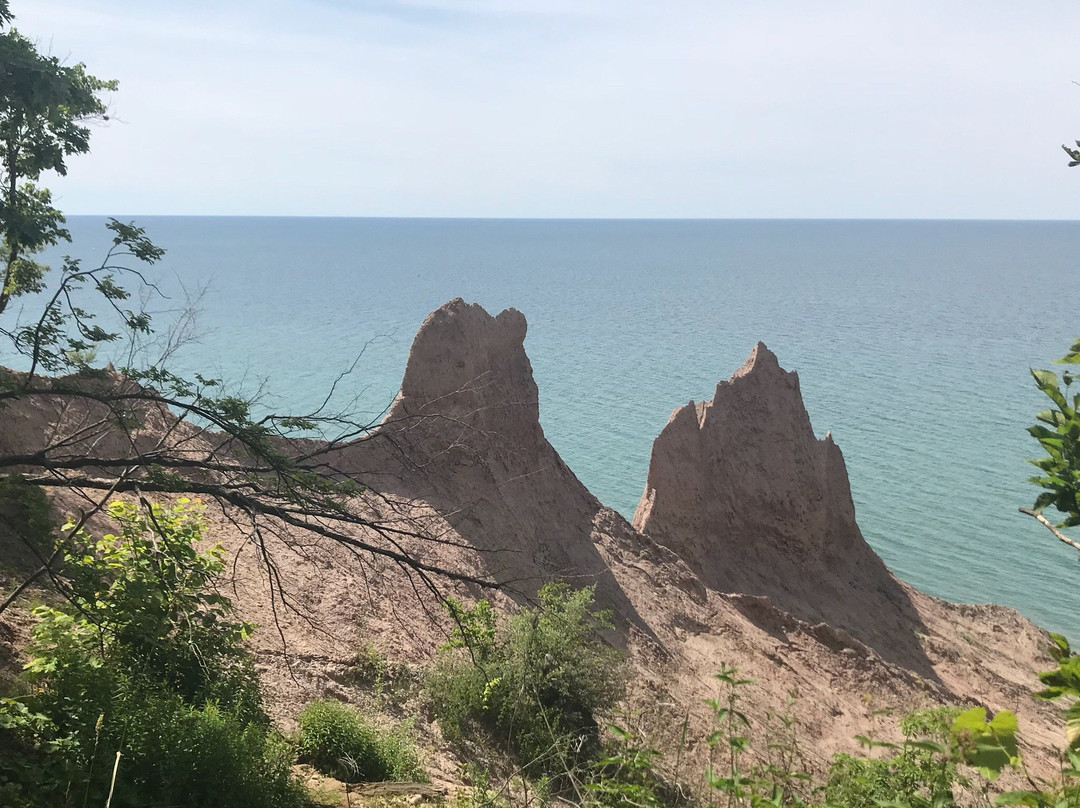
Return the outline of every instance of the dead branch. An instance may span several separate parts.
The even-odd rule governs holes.
[[[1018,508],[1019,512],[1033,517],[1051,531],[1056,538],[1078,551],[1080,551],[1080,542],[1075,541],[1067,536],[1055,526],[1040,513],[1031,509],[1023,508]]]

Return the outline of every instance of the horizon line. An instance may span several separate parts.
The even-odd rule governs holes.
[[[280,219],[367,220],[403,221],[494,221],[517,222],[770,222],[774,221],[795,222],[932,222],[955,223],[967,222],[1028,223],[1078,223],[1080,218],[1062,218],[940,217],[898,217],[876,216],[865,217],[831,216],[721,216],[714,217],[578,216],[555,217],[543,216],[422,216],[327,214],[222,214],[162,213],[120,214],[91,213],[65,214],[66,218],[105,218],[126,219],[130,218]]]

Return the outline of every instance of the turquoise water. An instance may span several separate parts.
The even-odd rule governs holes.
[[[202,303],[201,345],[189,346],[183,361],[254,386],[265,375],[281,407],[311,405],[366,346],[344,389],[375,417],[396,392],[413,333],[428,312],[453,296],[480,303],[492,312],[514,305],[529,318],[526,347],[536,372],[544,431],[568,464],[600,499],[630,517],[644,486],[651,443],[675,406],[711,396],[714,386],[742,364],[756,340],[766,341],[786,368],[799,371],[808,410],[819,436],[830,430],[845,453],[860,525],[871,544],[900,576],[928,592],[954,600],[1008,603],[1041,624],[1080,637],[1080,569],[1074,554],[1017,509],[1035,498],[1024,459],[1038,452],[1024,430],[1042,404],[1028,377],[1028,367],[1048,365],[1080,332],[1080,223],[881,221],[576,221],[200,218],[139,218],[168,254],[162,268],[165,288],[210,284]],[[72,218],[73,254],[92,258],[106,244],[100,218]]]

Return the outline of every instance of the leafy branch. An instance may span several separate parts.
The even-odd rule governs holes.
[[[1078,377],[1069,370],[1062,371],[1061,376],[1051,370],[1032,370],[1031,374],[1038,388],[1049,400],[1052,406],[1036,415],[1038,423],[1027,429],[1047,454],[1043,457],[1029,461],[1040,470],[1040,474],[1028,479],[1043,489],[1031,508],[1021,508],[1020,512],[1033,517],[1046,527],[1061,541],[1080,551],[1080,544],[1067,536],[1062,529],[1080,525],[1080,392],[1073,392],[1072,386]],[[1056,363],[1070,365],[1080,364],[1080,339]],[[1043,515],[1044,510],[1051,506],[1064,516],[1056,525]]]

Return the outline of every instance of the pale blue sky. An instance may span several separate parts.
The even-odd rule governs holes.
[[[1059,144],[1080,134],[1080,3],[912,0],[710,2],[610,0],[228,0],[188,2],[149,0],[11,0],[17,27],[57,55],[86,62],[94,74],[121,81],[111,105],[118,120],[95,132],[92,155],[72,160],[69,177],[50,183],[68,213],[579,217],[847,217],[1080,218],[1080,169],[1067,170]]]

